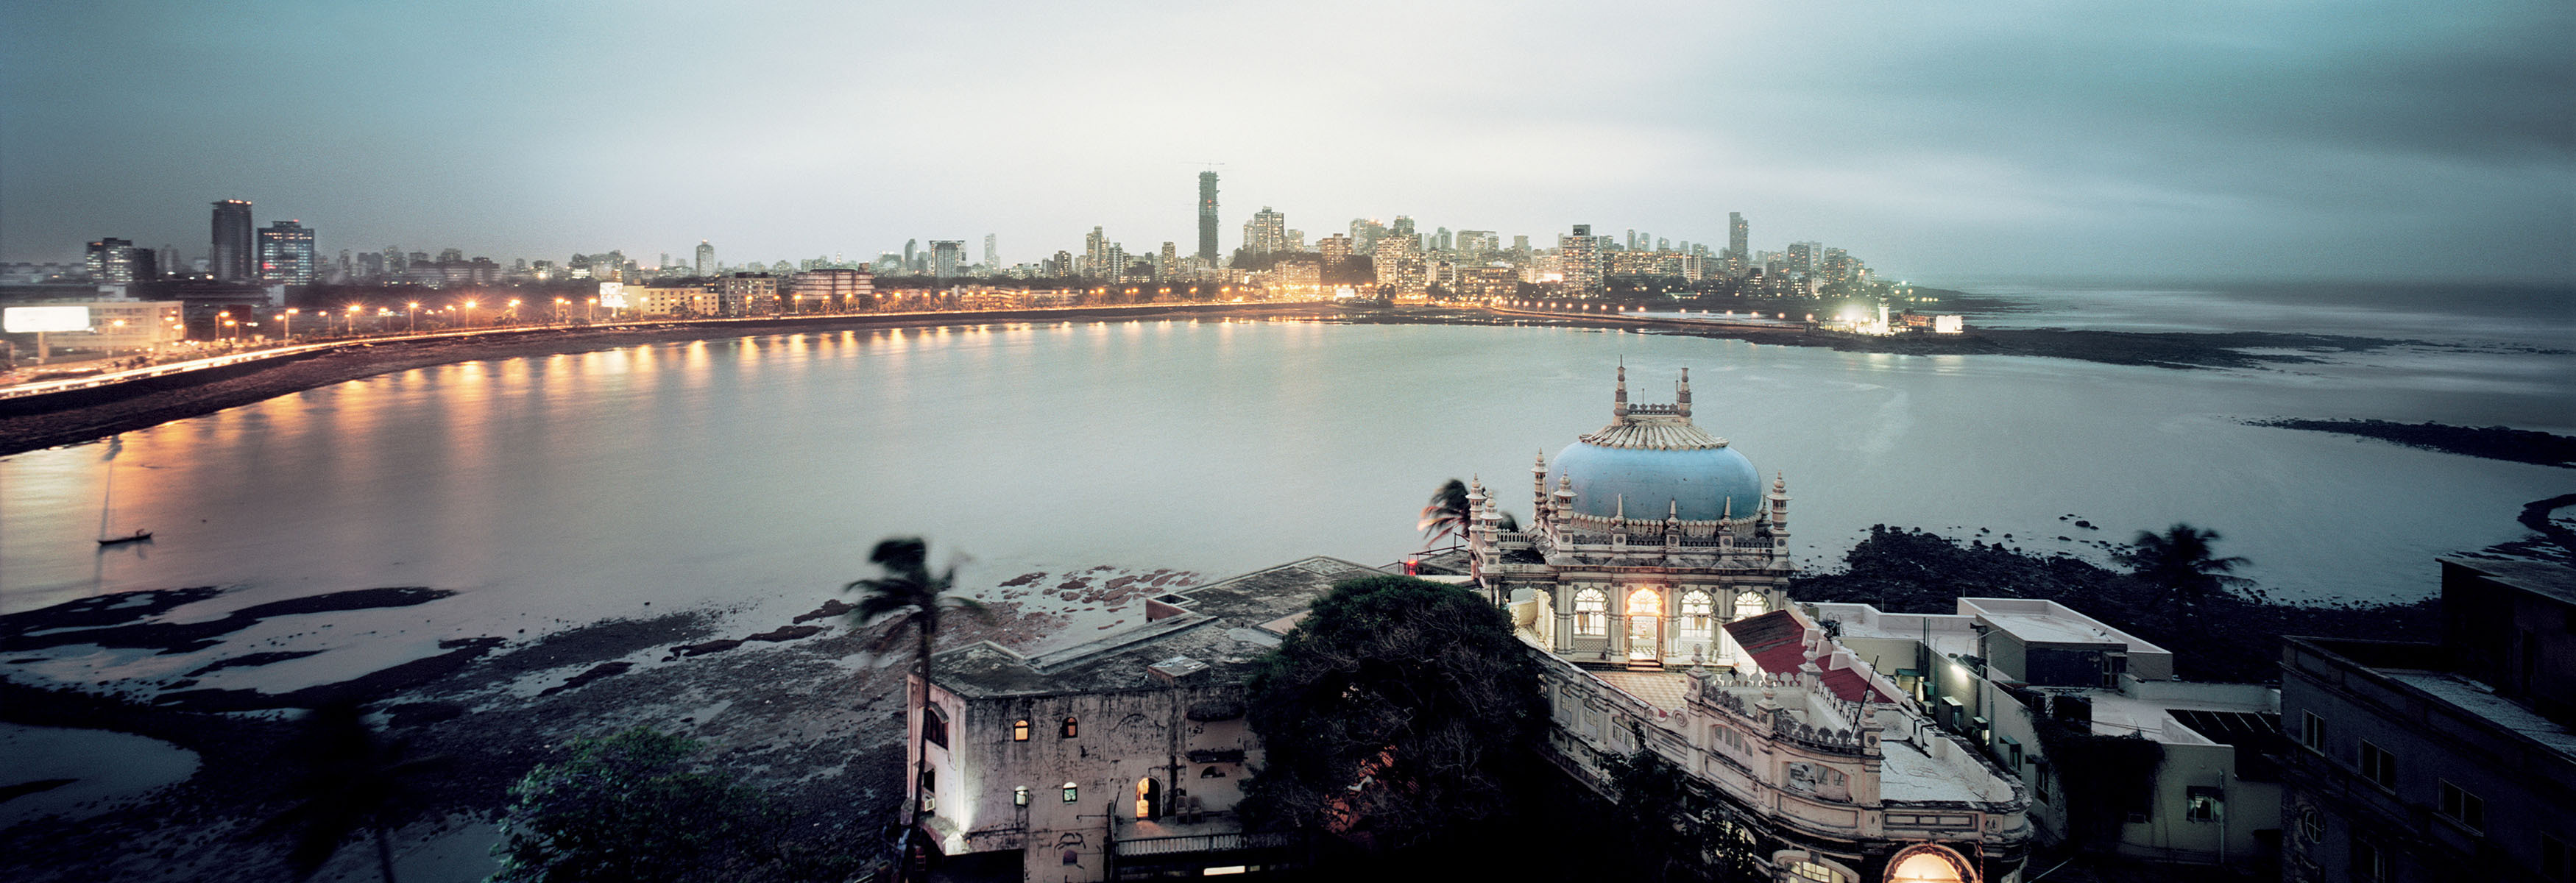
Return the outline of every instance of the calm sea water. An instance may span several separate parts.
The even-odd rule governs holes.
[[[279,598],[387,584],[460,589],[466,597],[403,611],[351,615],[337,628],[374,634],[324,657],[337,675],[420,653],[436,639],[711,603],[764,619],[793,615],[868,570],[865,549],[884,535],[923,533],[984,586],[1029,570],[1106,565],[1185,568],[1219,576],[1318,552],[1379,564],[1415,548],[1415,510],[1441,479],[1481,475],[1508,507],[1527,517],[1530,459],[1608,421],[1611,369],[1624,357],[1638,401],[1668,401],[1672,374],[1692,367],[1700,421],[1789,482],[1797,546],[1812,564],[1831,564],[1872,523],[2007,534],[2023,549],[2086,551],[2055,538],[2116,539],[2181,520],[2218,529],[2264,585],[2290,597],[2415,598],[2433,590],[2433,557],[2522,536],[2513,518],[2523,502],[2576,489],[2576,473],[2239,424],[2256,416],[2369,417],[2567,429],[2576,383],[2568,356],[2401,350],[2283,371],[2177,371],[2010,357],[1902,357],[1593,330],[1173,320],[769,336],[441,366],[358,380],[126,434],[115,456],[115,521],[158,531],[151,545],[100,551],[90,542],[110,475],[108,445],[90,444],[0,458],[0,610],[25,610],[97,593],[199,584],[237,589],[182,613],[199,616]],[[86,676],[159,675],[197,659],[106,653],[79,662]],[[238,637],[253,642],[314,628],[290,617]]]

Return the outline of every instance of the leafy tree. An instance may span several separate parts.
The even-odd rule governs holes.
[[[2229,587],[2249,582],[2231,574],[2235,568],[2249,562],[2244,557],[2216,557],[2213,544],[2222,537],[2216,531],[2197,529],[2185,523],[2176,523],[2161,534],[2141,530],[2129,548],[2116,556],[2118,561],[2133,568],[2133,575],[2161,590],[2165,596],[2181,601],[2187,618],[2196,618],[2201,607],[2215,597],[2225,596]]]
[[[590,738],[574,741],[570,760],[538,766],[511,788],[512,799],[492,853],[503,862],[488,883],[591,883],[739,879],[756,875],[748,871],[781,856],[782,811],[726,774],[691,770],[685,760],[702,746],[694,740],[640,726],[604,739]]]
[[[1424,532],[1426,550],[1444,539],[1463,540],[1473,514],[1470,510],[1467,486],[1453,477],[1438,487],[1422,510],[1418,528]]]
[[[318,705],[304,715],[282,753],[297,770],[284,789],[291,800],[290,807],[261,826],[262,833],[290,833],[294,840],[288,858],[298,880],[310,878],[354,832],[373,831],[380,874],[387,883],[394,881],[389,831],[416,807],[414,779],[443,765],[446,758],[406,759],[404,743],[386,741],[365,722],[362,706],[352,699]]]
[[[1331,830],[1381,853],[1405,849],[1502,820],[1510,811],[1510,795],[1547,718],[1536,666],[1501,610],[1466,589],[1419,579],[1389,576],[1346,580],[1312,605],[1309,617],[1266,657],[1247,685],[1249,725],[1262,737],[1267,761],[1246,784],[1245,810],[1256,822],[1308,830]]]

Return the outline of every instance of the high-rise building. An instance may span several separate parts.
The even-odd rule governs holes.
[[[1425,294],[1428,283],[1428,266],[1418,238],[1409,232],[1400,232],[1381,240],[1374,257],[1374,263],[1381,289],[1393,297],[1420,297]],[[1400,218],[1399,224],[1408,220]]]
[[[936,278],[945,279],[957,276],[965,262],[965,242],[960,240],[933,240],[930,244],[933,273]]]
[[[1738,268],[1750,261],[1750,253],[1748,249],[1748,225],[1741,212],[1729,212],[1729,243],[1726,256]]]
[[[1786,250],[1787,270],[1798,273],[1812,273],[1817,269],[1818,243],[1808,242],[1792,242]]]
[[[1243,246],[1245,252],[1252,255],[1260,255],[1286,250],[1287,240],[1283,214],[1266,205],[1246,223]]]
[[[1452,230],[1445,227],[1438,227],[1434,234],[1433,250],[1439,252],[1449,252],[1454,251],[1454,242]]]
[[[1355,251],[1355,243],[1351,237],[1342,235],[1332,235],[1318,242],[1323,271],[1328,274],[1337,271],[1351,259]]]
[[[316,257],[313,231],[294,220],[276,221],[268,228],[257,231],[257,278],[261,285],[310,285],[315,281]]]
[[[1107,249],[1108,244],[1101,226],[1095,226],[1085,237],[1085,250],[1075,268],[1078,275],[1091,276],[1112,276],[1115,270],[1110,265]]]
[[[984,237],[983,246],[983,264],[988,272],[996,272],[1000,270],[1002,265],[998,254],[996,234],[988,234]]]
[[[253,279],[253,246],[254,230],[251,201],[233,199],[214,202],[211,226],[212,237],[210,252],[212,271],[220,282],[245,282]]]
[[[1597,291],[1601,286],[1600,241],[1592,235],[1590,225],[1580,224],[1573,226],[1571,235],[1559,237],[1559,263],[1564,282],[1570,290],[1581,292]]]
[[[94,283],[101,285],[127,285],[157,278],[156,259],[150,248],[136,248],[130,240],[109,237],[88,243],[85,258],[85,268]]]
[[[701,244],[695,248],[694,263],[694,274],[700,277],[707,277],[717,272],[717,263],[715,257],[715,251],[708,241],[702,240]]]
[[[1199,174],[1198,225],[1198,257],[1212,266],[1219,261],[1218,220],[1218,174],[1210,170]]]
[[[1162,243],[1157,266],[1157,281],[1166,281],[1178,275],[1182,268],[1175,241],[1166,241]]]
[[[1353,242],[1355,253],[1362,254],[1372,254],[1377,242],[1388,233],[1385,224],[1372,219],[1354,219],[1350,225],[1349,237]]]

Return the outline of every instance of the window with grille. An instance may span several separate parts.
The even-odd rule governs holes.
[[[1680,600],[1681,636],[1684,640],[1707,641],[1712,635],[1712,620],[1714,613],[1714,599],[1709,593],[1701,591],[1691,591],[1684,594]]]

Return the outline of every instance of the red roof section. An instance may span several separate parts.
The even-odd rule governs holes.
[[[1812,660],[1820,671],[1820,684],[1845,701],[1858,701],[1866,694],[1875,694],[1872,701],[1893,702],[1893,697],[1881,689],[1875,689],[1864,674],[1856,669],[1831,667],[1830,652],[1810,659],[1803,650],[1806,625],[1788,610],[1779,610],[1729,623],[1724,626],[1764,672],[1779,675],[1793,675]]]

